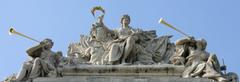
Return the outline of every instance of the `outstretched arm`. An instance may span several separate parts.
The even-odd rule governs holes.
[[[39,45],[37,45],[33,47],[30,48],[26,51],[29,56],[35,58],[36,57],[40,57],[42,50],[43,52],[43,47],[40,43]]]

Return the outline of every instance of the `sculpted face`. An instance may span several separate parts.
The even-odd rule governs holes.
[[[120,22],[121,22],[123,28],[127,28],[130,23],[130,16],[126,14],[124,15],[123,15]]]
[[[200,50],[205,50],[207,45],[207,44],[206,40],[202,39],[201,39],[199,40],[198,40],[196,44],[197,48],[202,49]]]
[[[125,27],[129,25],[130,24],[130,20],[128,18],[124,18],[122,21],[123,26],[125,26]]]
[[[46,46],[47,47],[45,48],[50,50],[53,46],[53,42],[48,42]]]
[[[47,50],[49,50],[53,47],[54,43],[51,41],[53,40],[47,39],[44,41],[46,45],[44,48]]]

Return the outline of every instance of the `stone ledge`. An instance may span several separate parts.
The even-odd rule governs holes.
[[[157,65],[130,65],[126,66],[120,65],[85,65],[67,66],[63,67],[62,71],[63,75],[63,77],[55,78],[46,77],[38,78],[34,79],[33,82],[215,82],[215,81],[205,78],[181,78],[181,75],[184,70],[184,66],[178,66],[166,64],[161,64]]]
[[[180,76],[184,70],[184,66],[179,66],[167,64],[160,64],[158,65],[85,65],[67,66],[63,67],[62,72],[63,76],[77,76],[94,75],[101,75],[99,76],[105,75],[107,76],[116,75],[130,76],[135,75],[133,76],[139,75],[162,76]]]
[[[205,78],[188,78],[172,77],[155,77],[157,76],[148,77],[138,76],[140,77],[132,76],[120,76],[122,77],[116,76],[72,76],[70,77],[54,78],[38,78],[33,80],[33,82],[215,82],[215,81]]]

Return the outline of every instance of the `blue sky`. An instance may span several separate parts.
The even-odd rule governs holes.
[[[12,36],[8,35],[9,26],[13,26],[18,31],[42,41],[45,38],[51,38],[55,43],[53,50],[56,51],[60,50],[66,55],[68,44],[71,42],[77,42],[80,38],[80,34],[88,34],[91,26],[95,19],[94,19],[89,10],[93,7],[100,5],[105,9],[106,13],[104,21],[107,26],[111,29],[117,29],[120,25],[120,17],[124,14],[129,14],[131,17],[131,26],[135,28],[141,28],[145,30],[157,30],[159,36],[169,34],[174,35],[171,42],[174,42],[183,36],[177,32],[165,26],[158,23],[158,21],[162,16],[170,23],[190,35],[195,36],[195,38],[205,38],[208,42],[207,52],[216,53],[221,63],[223,58],[228,67],[228,71],[232,71],[240,74],[239,53],[238,54],[240,43],[240,21],[239,23],[240,15],[240,0],[166,0],[0,0],[0,49],[1,53],[0,62],[0,79],[2,80],[13,73],[16,73],[20,70],[22,63],[28,59],[26,52],[26,49],[38,43],[35,42],[16,35]]]

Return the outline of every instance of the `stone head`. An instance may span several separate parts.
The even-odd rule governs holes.
[[[229,81],[230,82],[239,82],[239,78],[237,74],[233,72],[229,72],[228,74],[227,72],[227,78]]]
[[[121,24],[125,26],[128,26],[129,25],[131,20],[129,15],[126,14],[122,16],[121,19]]]
[[[196,45],[198,49],[205,50],[207,45],[207,41],[204,39],[199,39],[198,41],[197,39]]]
[[[47,38],[48,39],[44,39],[42,42],[45,44],[44,49],[49,50],[53,47],[54,43],[51,39]]]

